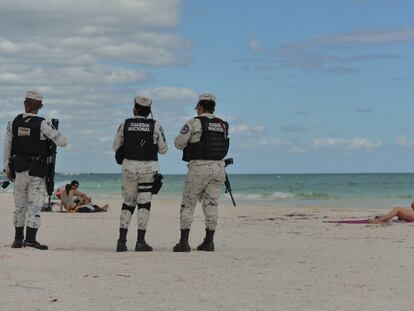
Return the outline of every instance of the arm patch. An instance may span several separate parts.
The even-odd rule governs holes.
[[[189,131],[189,127],[186,123],[182,128],[180,133],[183,134],[187,134]]]

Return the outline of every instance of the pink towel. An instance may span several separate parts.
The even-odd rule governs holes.
[[[369,220],[367,219],[361,219],[359,220],[339,220],[323,221],[325,223],[329,223],[346,224],[369,224]]]

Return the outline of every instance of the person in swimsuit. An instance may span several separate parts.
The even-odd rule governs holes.
[[[79,182],[77,180],[73,180],[71,183],[66,185],[64,191],[60,191],[61,207],[61,211],[63,207],[70,213],[81,212],[102,212],[107,211],[108,205],[106,204],[102,207],[92,203],[92,199],[82,192],[78,191],[79,186]]]
[[[407,208],[399,207],[395,207],[389,212],[381,217],[372,219],[369,220],[370,223],[383,223],[388,221],[395,217],[398,217],[400,221],[401,220],[408,222],[414,222],[414,200],[411,205],[411,209]]]

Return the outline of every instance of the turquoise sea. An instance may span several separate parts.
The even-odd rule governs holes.
[[[376,208],[387,208],[394,205],[409,206],[414,198],[414,173],[393,174],[388,174],[249,174],[230,174],[229,178],[231,182],[235,198],[238,204],[254,204],[279,206],[294,205],[323,205],[337,207]],[[76,178],[80,183],[80,190],[99,197],[120,196],[121,174],[78,174],[74,175],[62,174],[57,174],[56,179],[57,185],[62,185]],[[165,175],[163,187],[158,197],[180,199],[185,175]],[[229,195],[223,192],[222,201],[230,203]]]

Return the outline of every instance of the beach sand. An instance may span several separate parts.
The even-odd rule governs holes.
[[[42,225],[38,235],[38,240],[49,245],[49,251],[10,248],[14,235],[11,219],[13,210],[12,195],[2,193],[0,197],[0,310],[304,310],[414,310],[413,288],[414,282],[414,224],[400,223],[373,225],[325,224],[323,220],[331,219],[371,217],[385,211],[379,210],[340,209],[312,206],[301,207],[231,206],[219,206],[220,217],[216,238],[216,251],[212,253],[194,251],[204,236],[203,214],[199,205],[196,210],[196,215],[190,236],[191,253],[172,253],[171,248],[179,240],[179,201],[154,199],[147,240],[156,250],[151,253],[137,253],[133,251],[136,237],[136,217],[131,224],[128,243],[129,251],[125,253],[115,253],[121,199],[117,197],[95,203],[110,203],[108,213],[86,214],[42,213]]]

